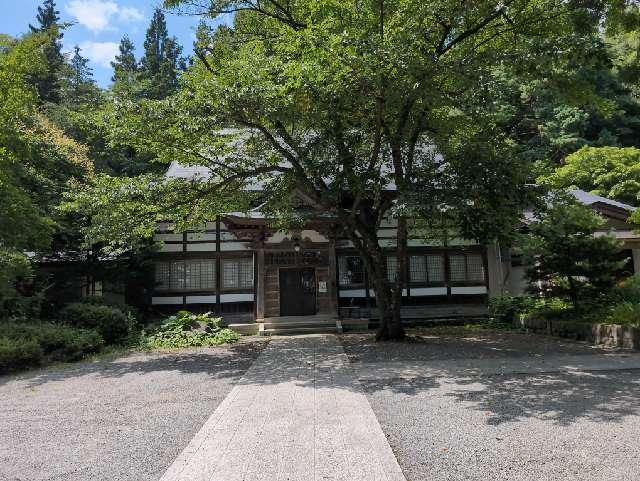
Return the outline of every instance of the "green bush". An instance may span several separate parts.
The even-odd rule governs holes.
[[[161,326],[149,335],[143,335],[142,343],[144,347],[153,349],[158,348],[180,348],[210,346],[236,342],[241,336],[228,328],[224,328],[220,318],[212,317],[211,313],[199,314],[194,314],[187,311],[180,311],[176,315],[168,317]]]
[[[105,297],[101,296],[90,296],[83,298],[80,302],[84,304],[97,305],[107,306],[119,309],[126,314],[131,316],[135,319],[138,319],[140,317],[140,313],[138,309],[125,303]]]
[[[43,357],[43,351],[37,341],[33,340],[18,339],[18,340],[0,337],[0,373],[5,373],[31,367],[35,367],[41,364]]]
[[[609,313],[604,320],[604,322],[609,324],[632,325],[640,325],[640,303],[628,302],[623,302],[612,307]]]
[[[80,329],[48,323],[31,324],[15,323],[1,323],[0,328],[0,340],[12,346],[25,346],[28,352],[33,344],[37,345],[40,353],[38,363],[46,361],[76,361],[88,354],[99,352],[103,346],[103,341],[99,333],[94,330]],[[20,353],[15,351],[16,358],[13,368],[22,367],[30,367],[37,364],[30,362],[24,362],[21,366]]]
[[[97,305],[89,303],[73,303],[68,305],[59,312],[59,320],[70,325],[83,328],[95,329],[100,333],[106,344],[117,344],[125,341],[134,323],[133,319],[119,309],[114,307],[103,305]]]
[[[99,352],[102,349],[104,342],[101,336],[97,331],[89,329],[78,329],[65,326],[59,326],[51,325],[48,329],[44,329],[39,339],[41,347],[51,360],[60,361],[76,361],[82,359],[85,355]]]
[[[512,324],[520,320],[521,316],[531,309],[535,302],[532,298],[523,296],[501,296],[499,297],[491,298],[489,301],[489,314],[492,322],[502,324]]]
[[[640,303],[640,276],[632,276],[620,282],[613,290],[610,296],[613,303],[625,302],[636,303]]]

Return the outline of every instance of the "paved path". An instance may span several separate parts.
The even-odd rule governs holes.
[[[331,335],[275,338],[163,476],[161,481],[187,481],[286,480],[405,481],[402,472],[366,398],[357,388],[346,356],[337,338]]]

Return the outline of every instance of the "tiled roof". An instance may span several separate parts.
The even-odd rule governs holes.
[[[585,205],[592,205],[598,203],[622,209],[629,211],[634,211],[636,208],[627,204],[613,200],[600,196],[581,190],[570,190],[569,192],[576,197],[577,200]]]

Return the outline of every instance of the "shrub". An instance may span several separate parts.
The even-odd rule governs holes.
[[[140,313],[138,309],[125,303],[102,296],[90,296],[83,298],[80,302],[84,304],[107,306],[119,309],[124,313],[131,316],[136,319],[140,318]]]
[[[514,323],[520,319],[522,314],[528,311],[533,305],[535,301],[531,297],[517,296],[501,296],[499,297],[491,298],[489,301],[489,313],[491,321],[504,324],[510,324]]]
[[[640,303],[640,276],[636,276],[634,275],[618,283],[611,293],[611,300],[615,303],[621,302]]]
[[[42,361],[43,355],[43,351],[37,341],[20,339],[16,340],[7,338],[0,337],[0,373],[5,373],[21,369],[38,366]]]
[[[104,305],[98,305],[87,303],[73,303],[68,305],[60,311],[59,316],[60,320],[73,326],[84,328],[95,329],[99,332],[106,344],[115,344],[123,342],[127,337],[133,323],[133,319],[117,308]]]
[[[623,302],[612,307],[608,315],[604,320],[606,323],[626,325],[636,325],[640,324],[640,303],[628,302]]]
[[[163,324],[149,336],[143,337],[143,346],[149,348],[180,348],[210,346],[236,342],[241,337],[237,333],[223,326],[222,319],[211,316],[211,313],[199,314],[194,314],[187,311],[180,311],[176,315],[168,317]]]
[[[104,342],[101,336],[97,331],[88,329],[78,329],[65,326],[60,326],[50,325],[48,329],[44,329],[39,338],[40,345],[51,360],[60,361],[76,361],[82,359],[85,355],[99,352],[102,349]]]
[[[97,331],[93,330],[80,329],[48,323],[34,324],[10,323],[2,323],[0,327],[0,341],[14,346],[24,346],[29,351],[34,343],[39,349],[38,364],[42,361],[76,361],[88,354],[99,352],[103,345],[103,340]],[[37,366],[30,361],[21,361],[22,357],[18,351],[14,351],[15,357],[12,368]]]

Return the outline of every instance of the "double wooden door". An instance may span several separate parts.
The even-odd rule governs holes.
[[[312,315],[316,314],[316,293],[315,268],[280,268],[279,273],[280,311],[280,316],[297,316]]]

